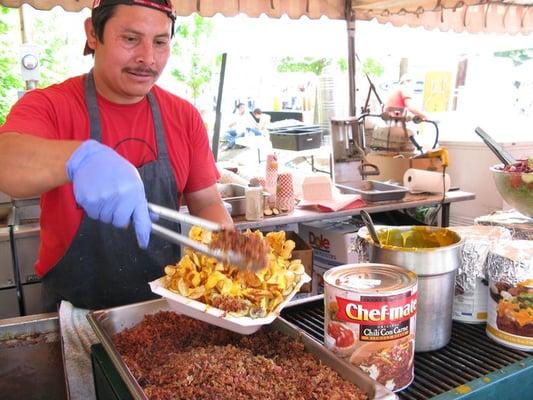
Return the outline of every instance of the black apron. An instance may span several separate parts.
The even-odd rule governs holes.
[[[58,303],[62,300],[70,301],[76,307],[91,309],[107,308],[146,300],[159,297],[151,292],[148,282],[163,275],[163,268],[169,264],[175,264],[179,259],[180,253],[179,246],[172,244],[152,235],[147,251],[139,248],[133,226],[123,229],[92,219],[84,214],[81,224],[69,248],[63,257],[43,278],[43,304],[47,311],[56,311]],[[158,155],[157,159],[138,168],[143,183],[148,201],[173,209],[177,208],[179,195],[174,174],[168,156],[160,110],[156,99],[150,91],[147,96],[150,105],[155,130]],[[90,135],[93,140],[101,141],[101,128],[94,81],[91,71],[85,78],[85,97],[90,120]],[[178,232],[180,225],[160,219],[159,224]]]

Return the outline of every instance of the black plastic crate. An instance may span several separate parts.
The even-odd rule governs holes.
[[[300,127],[296,128],[293,128],[281,130],[281,129],[270,132],[270,137],[273,148],[280,149],[298,151],[318,148],[321,146],[322,136],[322,129],[315,127]]]

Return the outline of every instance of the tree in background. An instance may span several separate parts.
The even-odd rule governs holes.
[[[204,86],[210,82],[216,63],[216,58],[205,56],[211,53],[205,49],[213,30],[213,22],[196,14],[194,14],[191,22],[179,23],[172,49],[172,54],[178,58],[175,63],[179,66],[174,68],[171,71],[172,76],[178,81],[186,85],[191,91],[192,102],[196,105]]]
[[[378,62],[372,58],[368,56],[364,61],[362,65],[362,71],[368,75],[372,77],[381,77],[383,74],[385,69],[384,69],[383,65]]]
[[[8,22],[8,17],[13,15],[16,11],[11,9],[0,6],[0,124],[3,124],[8,113],[11,107],[17,99],[17,91],[23,88],[18,67],[16,50],[13,47],[9,35],[13,29]]]
[[[510,58],[515,66],[520,65],[528,61],[533,59],[533,48],[527,48],[523,49],[516,49],[512,50],[495,52],[494,55],[497,57]]]
[[[69,76],[69,64],[80,61],[78,56],[75,61],[68,55],[73,53],[68,46],[68,35],[58,32],[56,27],[61,24],[60,18],[62,17],[55,12],[49,12],[33,19],[33,30],[40,33],[33,40],[35,44],[39,45],[41,49],[39,70],[40,72],[40,78],[38,83],[38,87],[46,87],[55,83],[61,82]],[[82,51],[80,48],[80,55]]]
[[[325,67],[331,64],[331,59],[325,58],[320,58],[316,59],[311,57],[305,57],[301,60],[297,60],[292,57],[285,57],[280,60],[277,70],[279,72],[311,72],[318,76],[320,76]]]
[[[40,12],[34,10],[30,13],[24,14],[26,27],[32,32],[38,33],[27,39],[40,47],[39,67],[40,77],[37,87],[45,87],[61,81],[72,75],[72,70],[79,70],[84,63],[89,63],[90,59],[85,60],[80,57],[85,39],[84,33],[82,29],[76,32],[69,31],[66,20],[73,17],[72,13],[68,13],[62,9],[56,8],[52,10]],[[22,42],[20,32],[18,9],[5,8],[0,6],[0,125],[4,122],[11,107],[17,99],[17,91],[24,89],[25,83],[22,79],[19,62],[19,49]],[[83,15],[76,15],[78,18]]]
[[[347,72],[348,70],[348,61],[346,58],[342,58],[337,61],[337,63],[338,67],[341,72]]]

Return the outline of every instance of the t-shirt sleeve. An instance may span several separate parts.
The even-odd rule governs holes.
[[[0,134],[8,132],[12,132],[24,134],[29,134],[45,138],[53,139],[57,138],[58,132],[54,108],[51,99],[41,90],[37,89],[27,93],[15,103],[8,115],[5,124],[0,127]]]
[[[408,99],[412,99],[413,95],[413,93],[411,89],[407,88],[403,88],[401,91],[401,95],[403,100]]]
[[[191,134],[190,165],[189,174],[184,189],[184,193],[189,193],[204,189],[216,183],[220,176],[216,167],[213,155],[209,146],[209,142],[206,129],[200,114],[193,108],[191,120]]]

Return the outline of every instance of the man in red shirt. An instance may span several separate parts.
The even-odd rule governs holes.
[[[402,114],[407,110],[422,120],[426,120],[426,115],[421,111],[417,109],[412,100],[412,90],[413,78],[408,74],[404,74],[400,79],[398,88],[392,91],[392,92],[388,98],[385,107],[385,111],[397,111]]]
[[[178,247],[150,235],[150,218],[146,201],[177,209],[182,197],[192,214],[229,226],[233,224],[215,188],[218,175],[203,122],[197,110],[189,103],[155,85],[169,58],[175,15],[170,0],[96,0],[91,17],[85,23],[87,42],[85,52],[94,54],[94,68],[86,75],[72,78],[44,89],[29,92],[16,103],[0,131],[0,190],[14,197],[41,196],[41,245],[35,271],[42,277],[46,309],[54,310],[60,300],[67,300],[76,306],[90,309],[105,308],[145,300],[152,297],[147,282],[161,276],[165,265],[175,263],[179,257]],[[167,223],[172,230],[178,227]]]
[[[409,74],[404,74],[399,81],[400,85],[394,90],[390,94],[384,107],[383,114],[386,118],[387,126],[377,127],[373,130],[372,139],[370,146],[373,150],[388,153],[401,153],[405,155],[409,155],[414,154],[419,146],[414,138],[414,134],[412,130],[408,128],[406,119],[412,115],[421,120],[425,120],[426,116],[423,112],[417,109],[412,100],[412,88],[413,80]]]

